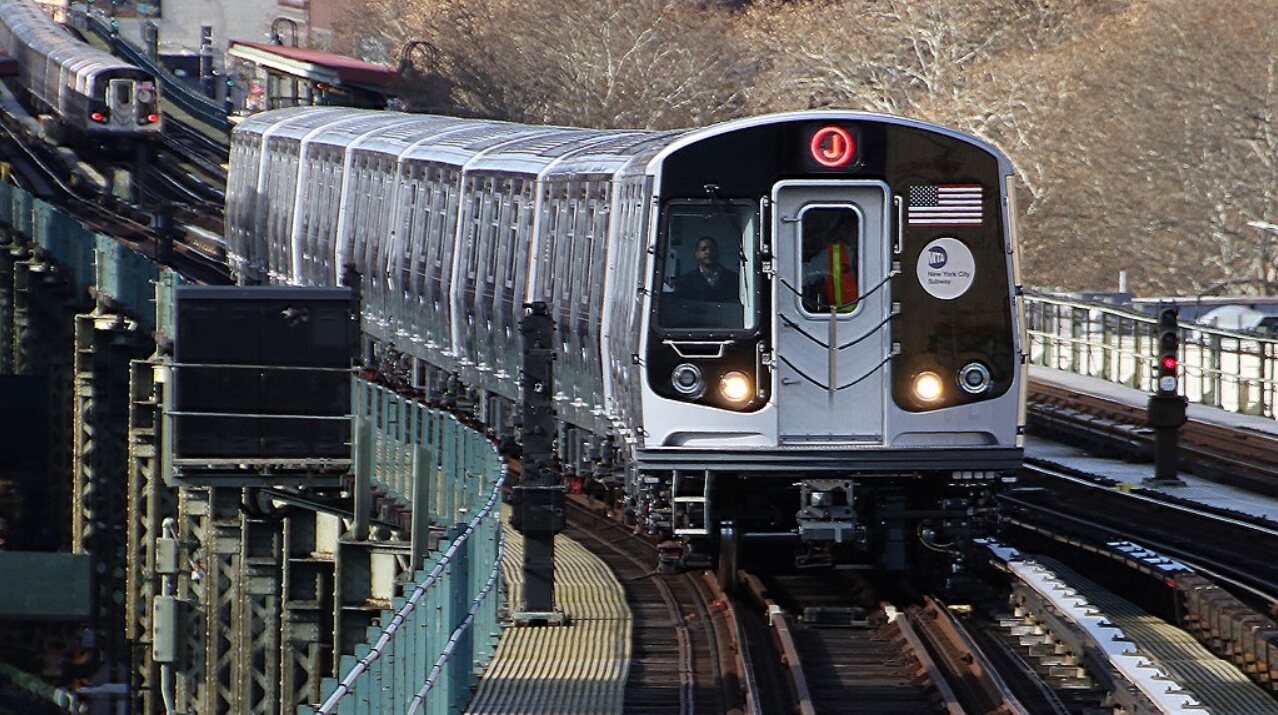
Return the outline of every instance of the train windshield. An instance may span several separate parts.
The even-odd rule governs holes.
[[[657,327],[668,330],[751,330],[757,322],[758,229],[758,212],[754,202],[719,200],[672,202],[666,206],[656,311]]]

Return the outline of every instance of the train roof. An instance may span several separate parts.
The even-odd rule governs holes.
[[[911,127],[971,144],[996,157],[1002,173],[1012,173],[1012,165],[1002,150],[972,135],[932,123],[890,115],[843,110],[822,110],[771,114],[734,120],[701,128],[658,132],[639,130],[601,130],[566,127],[531,126],[493,120],[452,118],[439,115],[408,115],[356,109],[332,109],[325,111],[313,107],[275,110],[250,117],[236,131],[260,131],[276,126],[269,134],[300,139],[330,123],[317,140],[341,144],[343,139],[369,134],[365,122],[376,122],[385,129],[360,140],[359,149],[396,154],[403,161],[424,161],[466,166],[472,170],[510,171],[554,175],[578,173],[617,173],[629,166],[656,168],[672,153],[706,139],[754,127],[796,121],[860,121]],[[380,119],[393,116],[420,117],[421,124]]]
[[[280,138],[284,139],[301,140],[313,132],[339,122],[357,119],[364,115],[355,110],[347,108],[330,108],[318,109],[314,112],[292,115],[270,125],[263,134],[269,139]]]
[[[547,170],[546,177],[572,174],[615,174],[645,155],[653,153],[678,136],[684,134],[688,130],[658,131],[637,131],[614,134],[606,141],[594,144],[566,156]]]
[[[574,153],[612,139],[617,134],[607,131],[570,128],[553,128],[550,132],[516,140],[483,153],[468,165],[468,170],[505,171],[535,175],[540,173]]]
[[[423,120],[410,114],[402,113],[387,113],[374,116],[340,116],[330,123],[313,130],[307,140],[309,144],[342,147],[352,147],[395,127],[420,125]]]
[[[401,158],[406,161],[421,161],[445,163],[464,166],[485,152],[514,141],[525,140],[551,133],[555,129],[498,122],[487,122],[442,134],[432,143],[419,143],[405,151]]]
[[[455,131],[472,125],[472,121],[439,115],[404,115],[415,117],[417,122],[389,127],[385,130],[360,142],[360,149],[374,151],[398,156],[414,144],[431,139],[449,131]]]

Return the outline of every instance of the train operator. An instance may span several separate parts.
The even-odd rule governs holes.
[[[695,300],[724,302],[737,301],[739,284],[738,275],[720,264],[718,244],[714,237],[704,236],[698,240],[694,254],[697,265],[691,270],[677,277],[674,282],[674,292],[677,297]]]

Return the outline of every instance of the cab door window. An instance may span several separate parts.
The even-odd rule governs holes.
[[[855,311],[860,295],[861,220],[858,211],[850,206],[827,206],[809,206],[801,212],[799,237],[802,262],[802,306],[805,311],[812,314],[849,313]]]

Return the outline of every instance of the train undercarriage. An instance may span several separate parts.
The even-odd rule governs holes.
[[[1000,473],[975,471],[876,475],[823,475],[733,474],[710,471],[676,471],[634,475],[626,491],[624,518],[635,527],[663,540],[661,565],[664,569],[717,568],[726,584],[747,559],[768,558],[778,568],[879,569],[927,574],[945,585],[961,576],[974,539],[992,534],[996,525],[995,495],[1004,478]],[[792,558],[791,563],[779,563],[787,552]]]

